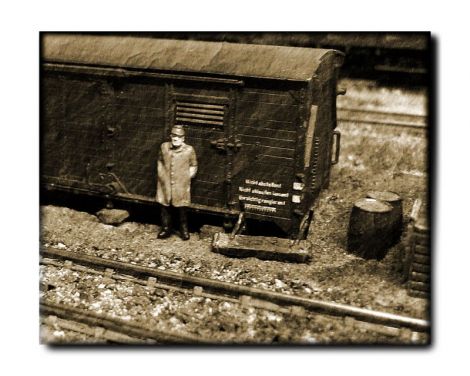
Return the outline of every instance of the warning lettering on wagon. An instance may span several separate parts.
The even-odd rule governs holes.
[[[243,202],[246,209],[250,209],[261,212],[270,213],[276,213],[278,208],[285,207],[289,194],[288,192],[279,191],[278,189],[282,189],[282,184],[274,182],[261,181],[255,180],[245,179],[243,186],[238,187],[239,192],[238,199]]]

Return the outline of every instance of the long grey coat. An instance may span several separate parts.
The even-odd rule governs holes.
[[[158,157],[157,170],[157,188],[156,201],[165,206],[171,205],[176,207],[187,206],[191,203],[190,192],[190,186],[191,182],[190,171],[190,167],[197,167],[197,161],[195,152],[192,146],[184,144],[178,149],[173,148],[171,142],[166,142],[161,145]]]

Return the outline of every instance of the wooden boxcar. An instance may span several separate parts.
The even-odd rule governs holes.
[[[176,124],[182,124],[186,131],[186,142],[194,147],[197,153],[199,168],[191,188],[191,209],[218,214],[228,219],[234,219],[243,211],[246,218],[272,222],[292,236],[303,236],[310,222],[314,200],[329,181],[331,165],[337,161],[339,152],[339,133],[335,131],[336,117],[337,75],[343,60],[342,54],[334,50],[289,47],[159,39],[154,38],[69,34],[44,34],[41,40],[41,183],[47,189],[106,196],[112,199],[154,204],[156,188],[156,162],[159,145],[168,140],[171,127]]]

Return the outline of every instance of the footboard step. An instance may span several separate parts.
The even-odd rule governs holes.
[[[264,260],[270,260],[305,263],[310,261],[312,248],[311,244],[308,240],[303,240],[294,243],[294,240],[272,237],[237,235],[232,238],[229,234],[219,232],[214,235],[212,243],[212,251],[218,253],[231,257],[244,258],[249,257],[253,257]]]

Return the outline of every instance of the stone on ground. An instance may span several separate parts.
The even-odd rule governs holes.
[[[97,211],[97,216],[101,222],[110,225],[116,225],[120,224],[126,220],[129,216],[129,212],[125,210],[119,209],[103,209],[98,212]]]

